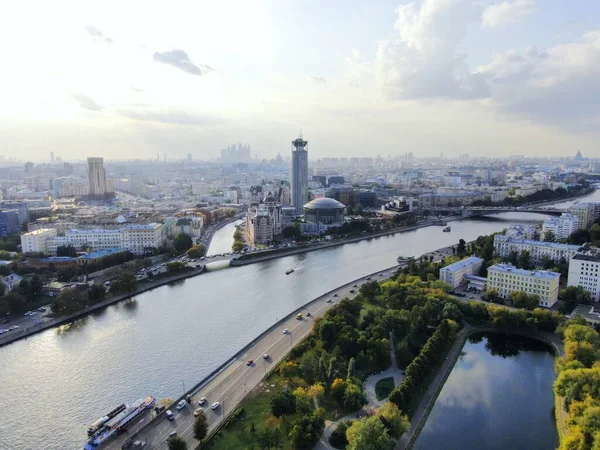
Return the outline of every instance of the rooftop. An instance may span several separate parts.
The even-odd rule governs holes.
[[[326,197],[317,198],[305,204],[303,208],[312,209],[341,209],[345,208],[345,205],[334,199]]]
[[[594,307],[590,305],[585,305],[581,304],[576,306],[574,310],[570,313],[570,317],[577,315],[582,315],[588,322],[595,323],[600,323],[600,313],[595,312]]]
[[[25,233],[23,233],[23,236],[32,236],[42,234],[51,231],[57,231],[54,229],[48,229],[42,228],[40,229],[35,230]]]
[[[471,256],[462,260],[449,265],[443,268],[452,271],[456,270],[476,264],[482,263],[483,259],[475,256]]]
[[[87,253],[79,257],[79,259],[85,260],[90,259],[96,259],[105,257],[114,254],[127,251],[129,250],[121,248],[117,248],[115,249],[107,249],[99,250]]]
[[[596,262],[600,262],[600,249],[598,248],[593,247],[589,248],[586,248],[581,251],[574,256],[573,259],[588,261]]]
[[[546,247],[558,248],[563,249],[574,250],[578,250],[581,246],[575,245],[565,244],[552,242],[531,240],[527,239],[520,239],[509,236],[503,235],[496,235],[494,239],[505,242],[520,244],[525,244]]]
[[[548,271],[534,271],[522,269],[519,269],[514,266],[510,264],[497,264],[488,268],[488,273],[491,271],[496,271],[505,273],[509,273],[517,275],[533,276],[534,277],[544,279],[554,280],[554,279],[558,280],[560,277],[560,273]]]

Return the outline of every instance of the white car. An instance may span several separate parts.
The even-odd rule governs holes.
[[[205,404],[207,400],[206,397],[201,397],[198,402],[199,405],[201,405]]]
[[[177,405],[176,409],[179,410],[183,409],[186,405],[186,401],[182,399]]]
[[[263,359],[267,360],[269,359],[269,355],[266,353],[264,354],[263,355]]]
[[[19,327],[18,325],[14,325],[10,327],[9,326],[9,330],[14,330],[19,328]]]
[[[211,409],[213,410],[217,410],[215,409],[219,408],[220,404],[219,402],[215,402],[211,405]]]
[[[289,334],[289,331],[286,327],[283,331],[283,334]]]

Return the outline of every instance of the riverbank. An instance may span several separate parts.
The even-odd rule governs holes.
[[[187,271],[162,278],[158,280],[146,283],[132,292],[116,295],[104,301],[71,314],[62,316],[56,317],[40,324],[30,327],[21,329],[15,333],[0,336],[0,347],[4,346],[38,333],[76,320],[115,304],[156,288],[175,282],[201,274],[204,270],[204,266],[198,266],[197,268]]]
[[[560,338],[557,334],[538,331],[526,330],[502,329],[489,326],[480,326],[472,327],[467,324],[456,338],[445,359],[421,399],[411,419],[411,427],[400,439],[396,447],[397,450],[410,450],[414,444],[424,426],[435,403],[445,383],[462,353],[462,350],[468,338],[474,334],[487,332],[496,333],[504,333],[522,336],[538,340],[546,344],[552,348],[556,357],[560,357],[564,355],[564,346]]]

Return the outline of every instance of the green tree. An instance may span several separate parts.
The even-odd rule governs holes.
[[[55,313],[63,314],[67,314],[81,310],[86,306],[85,297],[80,290],[74,288],[70,288],[62,291],[56,298],[51,307]]]
[[[119,293],[120,292],[130,292],[134,291],[137,285],[137,280],[132,273],[124,273],[111,283],[111,292]]]
[[[64,256],[73,257],[77,256],[77,252],[75,248],[71,245],[67,245],[63,246],[59,246],[57,247],[56,256]]]
[[[176,236],[174,242],[174,247],[177,252],[181,253],[185,252],[193,246],[192,238],[188,235],[180,232]]]
[[[256,434],[256,439],[258,444],[261,449],[267,450],[271,448],[280,448],[283,442],[283,438],[281,432],[279,428],[271,428],[267,427]]]
[[[579,304],[591,304],[592,301],[590,293],[580,286],[568,286],[568,287],[560,291],[560,294],[563,304],[561,308],[561,312],[567,314],[574,310],[575,307]]]
[[[168,450],[187,450],[188,448],[186,441],[181,438],[182,437],[176,436],[175,436],[168,441]]]
[[[4,296],[3,299],[8,305],[9,309],[8,310],[13,313],[17,313],[25,311],[27,303],[27,299],[17,292],[13,290]]]
[[[282,362],[279,371],[282,376],[289,379],[298,375],[299,373],[299,368],[296,362],[292,361],[287,361],[289,362]]]
[[[344,421],[339,423],[336,428],[332,433],[329,440],[330,444],[335,448],[342,449],[346,448],[348,441],[346,437],[346,433],[351,424],[351,421]]]
[[[273,415],[278,418],[283,417],[285,421],[285,417],[294,414],[296,411],[296,397],[292,394],[287,391],[283,391],[274,396],[271,400],[271,410]]]
[[[335,378],[331,386],[330,392],[333,398],[340,404],[342,404],[344,400],[344,396],[346,389],[347,384],[345,380],[340,378]]]
[[[457,248],[457,253],[462,256],[465,255],[466,251],[466,244],[465,240],[461,238],[459,241]]]
[[[294,423],[288,436],[292,447],[298,450],[307,450],[313,448],[319,439],[323,431],[325,423],[325,411],[321,408],[311,414],[307,414],[303,416]]]
[[[206,252],[206,249],[204,245],[198,244],[200,245],[195,245],[190,248],[187,252],[187,255],[191,258],[199,258],[205,256]]]
[[[381,420],[377,417],[369,417],[354,422],[347,430],[346,435],[348,442],[347,450],[388,450],[390,447],[390,438],[387,430]]]
[[[94,304],[105,300],[106,290],[104,286],[100,284],[94,284],[89,288],[88,293],[88,299],[91,301],[89,302]]]
[[[484,294],[482,295],[482,299],[489,302],[494,302],[498,297],[499,299],[499,294],[497,290],[495,289],[488,289],[490,290],[486,290]]]
[[[589,231],[590,237],[591,242],[595,245],[599,245],[600,243],[600,223],[594,223],[590,229]]]
[[[235,251],[241,251],[244,247],[244,240],[243,235],[239,229],[240,228],[236,228],[236,229],[233,236],[234,241],[232,246],[232,250]]]
[[[544,232],[543,239],[544,241],[549,242],[556,242],[556,238],[555,235],[552,230],[546,230],[548,231]]]
[[[196,440],[201,441],[207,436],[208,430],[208,426],[206,417],[203,411],[200,411],[200,414],[195,418],[194,425],[194,436]]]
[[[518,308],[522,308],[532,310],[539,306],[539,297],[535,294],[528,294],[522,291],[514,291],[509,294],[508,299],[514,307]]]
[[[386,402],[378,411],[377,415],[381,420],[391,436],[395,438],[400,438],[401,435],[409,429],[410,423],[408,419],[393,402]]]
[[[531,270],[532,266],[531,265],[530,255],[529,251],[525,250],[522,250],[518,258],[518,263],[517,267],[519,267],[526,270]]]
[[[346,388],[344,392],[343,403],[345,408],[352,411],[360,409],[363,405],[367,403],[366,395],[363,389],[356,385],[352,383],[347,383]]]
[[[354,378],[355,368],[355,363],[356,365],[355,358],[353,357],[351,357],[348,363],[347,375],[346,379],[350,381],[351,380]]]

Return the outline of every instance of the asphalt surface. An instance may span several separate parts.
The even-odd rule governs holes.
[[[367,281],[366,276],[340,287],[335,291],[312,302],[303,309],[303,317],[300,321],[293,316],[283,321],[259,340],[192,396],[192,403],[187,405],[181,410],[171,409],[175,416],[174,421],[168,421],[165,417],[156,421],[152,427],[145,428],[136,439],[146,442],[144,449],[168,449],[167,439],[170,433],[174,431],[186,440],[191,449],[198,443],[193,437],[194,412],[201,397],[207,398],[203,408],[211,430],[229,414],[256,385],[261,382],[267,372],[282,360],[294,346],[311,332],[315,318],[323,316],[326,311],[345,297],[352,297],[356,295],[360,286]],[[128,431],[106,444],[103,448],[113,450],[120,449],[122,444],[134,433],[146,424],[151,418],[150,412],[128,427]],[[393,275],[397,267],[371,275],[371,280],[384,280]],[[221,405],[213,411],[210,405],[218,401]],[[248,360],[253,360],[253,365],[247,366]],[[289,334],[282,333],[285,328],[289,329]],[[269,354],[268,360],[263,358],[263,354]],[[310,312],[311,316],[307,317],[305,312]]]
[[[5,319],[4,318],[0,324],[0,329],[8,329],[13,326],[17,326],[19,328],[0,334],[0,340],[7,338],[14,334],[23,333],[29,328],[52,319],[49,315],[51,314],[50,304],[44,306],[45,310],[44,312],[38,311],[38,309],[33,310],[34,315],[20,315]]]

